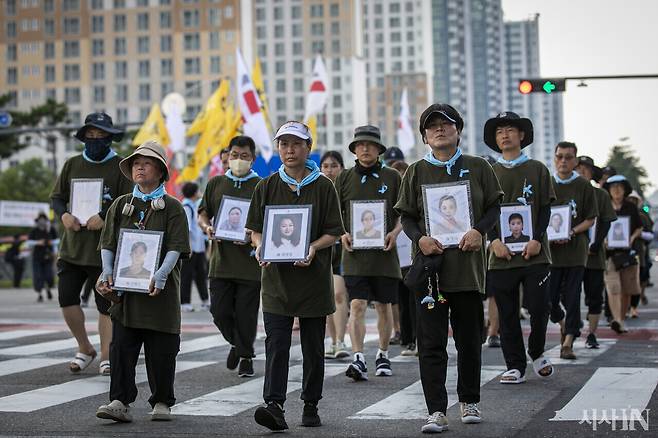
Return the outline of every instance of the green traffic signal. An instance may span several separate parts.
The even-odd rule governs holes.
[[[556,85],[550,81],[546,81],[542,87],[544,91],[548,94],[549,94],[554,90],[556,89]]]

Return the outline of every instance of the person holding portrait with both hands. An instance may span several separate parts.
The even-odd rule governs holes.
[[[135,383],[135,368],[143,344],[149,385],[152,393],[149,403],[153,409],[150,414],[152,420],[171,420],[170,407],[175,404],[174,387],[176,360],[180,344],[181,317],[180,296],[180,258],[189,258],[190,246],[186,214],[180,202],[167,194],[164,185],[169,176],[164,148],[156,142],[148,141],[137,148],[133,154],[120,162],[121,172],[135,183],[133,192],[117,198],[108,211],[100,242],[100,247],[103,269],[96,285],[98,292],[113,302],[110,312],[113,324],[113,336],[110,352],[111,364],[110,403],[99,407],[95,415],[99,418],[122,422],[131,422],[130,406],[136,399],[138,393]],[[115,289],[113,280],[114,265],[117,260],[118,244],[120,229],[142,230],[163,232],[160,257],[156,264],[157,269],[151,279],[148,293],[128,292]]]
[[[251,231],[253,243],[256,247],[256,257],[262,268],[261,286],[266,356],[263,396],[266,404],[256,410],[254,416],[257,423],[271,430],[278,431],[288,429],[283,408],[286,399],[293,318],[299,316],[303,369],[301,398],[304,402],[302,425],[308,427],[321,426],[317,405],[322,396],[324,376],[324,345],[326,316],[335,312],[332,272],[332,246],[344,232],[337,195],[331,180],[322,175],[316,163],[309,159],[312,141],[309,128],[301,122],[291,121],[280,126],[274,139],[282,162],[278,172],[259,182],[253,194],[245,228]],[[306,258],[295,262],[268,263],[263,261],[263,237],[266,207],[278,205],[310,205],[312,209],[309,230],[310,244]]]

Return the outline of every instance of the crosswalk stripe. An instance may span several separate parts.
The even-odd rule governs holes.
[[[219,334],[207,336],[197,338],[190,340],[181,342],[179,354],[186,354],[200,351],[208,349],[218,347],[222,347],[230,344]]]
[[[403,389],[349,417],[351,419],[405,420],[412,419],[424,419],[428,416],[421,381],[419,380]],[[457,373],[457,368],[453,366],[448,368],[446,383],[446,387],[448,391],[448,409],[459,401],[456,391]],[[494,366],[483,366],[481,372],[481,387],[506,370],[506,367]]]
[[[37,330],[37,329],[32,330],[26,329],[19,330],[15,330],[0,332],[0,341],[10,340],[17,339],[25,337],[34,336],[38,336],[53,333],[53,330],[41,329]]]
[[[264,376],[241,384],[225,388],[175,405],[172,409],[172,413],[179,415],[202,416],[232,416],[263,403],[263,390]],[[289,368],[287,394],[302,389],[302,381],[303,365],[296,365]],[[345,366],[325,365],[325,378],[336,376],[345,370]]]
[[[4,361],[0,361],[0,377],[22,372],[29,371],[62,363],[68,362],[69,359],[59,358],[18,358]]]
[[[549,421],[578,421],[583,419],[585,415],[590,414],[595,410],[600,414],[606,412],[609,417],[615,409],[619,416],[624,408],[628,411],[636,409],[643,412],[649,402],[658,382],[658,369],[652,368],[603,367],[598,369],[580,390],[563,408],[556,412],[554,417]]]
[[[48,353],[73,348],[77,348],[77,343],[74,337],[61,340],[44,342],[20,346],[4,348],[0,349],[0,356],[4,355],[13,356],[24,356]],[[94,345],[98,345],[100,343],[100,339],[99,335],[94,335],[89,337],[90,342]]]
[[[302,355],[301,344],[298,344],[291,347],[290,352],[290,360],[302,360]],[[379,338],[378,334],[372,333],[367,333],[364,338],[364,344],[378,340]],[[257,355],[253,360],[265,360],[266,358],[265,352]],[[346,346],[349,350],[351,348],[351,344],[348,342],[346,342]]]
[[[15,394],[0,398],[0,412],[31,412],[61,404],[104,393],[109,390],[109,377],[97,376],[91,378],[74,380],[64,383]],[[176,365],[176,373],[206,366],[216,363],[209,361],[178,361]],[[144,365],[138,365],[136,375],[136,383],[142,383],[147,381],[146,369]]]
[[[544,353],[545,357],[549,358],[554,365],[580,365],[589,364],[593,359],[609,350],[618,341],[615,339],[598,339],[600,345],[598,349],[590,349],[585,347],[585,340],[579,339],[574,341],[573,348],[574,353],[578,359],[573,360],[561,359],[560,356],[560,344],[552,348]]]

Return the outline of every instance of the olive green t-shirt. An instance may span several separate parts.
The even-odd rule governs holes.
[[[385,229],[387,233],[393,230],[398,222],[400,216],[394,209],[399,193],[401,178],[398,172],[390,168],[382,167],[378,173],[379,179],[368,175],[362,184],[362,175],[357,173],[355,168],[344,171],[338,176],[335,185],[341,208],[343,222],[348,232],[353,233],[351,229],[351,201],[368,200],[385,200],[386,224]],[[386,251],[382,249],[354,249],[351,253],[343,248],[343,275],[352,276],[381,276],[402,279],[397,252],[396,250]]]
[[[261,284],[263,311],[280,315],[306,317],[321,317],[335,312],[332,269],[332,246],[317,251],[309,267],[297,267],[292,263],[273,263],[262,269]],[[246,225],[248,229],[259,233],[263,233],[265,207],[273,205],[312,205],[310,236],[311,243],[323,235],[341,236],[345,231],[341,220],[339,204],[334,185],[327,177],[321,176],[313,182],[301,188],[299,196],[276,173],[259,182],[254,191]]]
[[[556,199],[553,203],[554,206],[561,205],[572,204],[571,228],[573,228],[582,222],[589,219],[594,219],[598,214],[598,210],[594,188],[588,181],[581,177],[579,177],[567,184],[558,184],[553,177],[553,185],[556,195]],[[551,243],[552,266],[556,268],[586,266],[589,250],[589,241],[588,232],[586,231],[572,236],[568,243],[562,244]]]
[[[474,223],[477,224],[488,208],[498,203],[504,194],[493,170],[487,161],[479,157],[467,155],[462,155],[451,169],[452,175],[448,175],[445,167],[438,167],[424,160],[417,161],[410,166],[403,177],[399,198],[395,208],[401,215],[405,215],[417,221],[419,228],[424,235],[428,234],[426,229],[422,186],[460,181],[470,181],[470,194]],[[442,268],[439,274],[439,288],[445,292],[479,291],[484,294],[485,250],[485,236],[483,236],[481,250],[464,252],[457,248],[449,248],[444,251]],[[419,250],[414,243],[413,254]]]
[[[119,168],[121,157],[116,156],[103,163],[93,163],[84,159],[82,155],[77,155],[66,161],[50,195],[51,199],[60,199],[68,205],[70,201],[71,189],[71,179],[78,178],[103,178],[104,185],[101,215],[105,214],[114,200],[124,194],[132,192],[134,184],[123,176]],[[67,262],[79,265],[101,267],[100,253],[97,249],[101,234],[101,230],[91,231],[84,228],[77,232],[62,227],[62,232],[59,250],[59,258]]]
[[[534,228],[537,224],[539,211],[541,207],[549,206],[555,198],[555,193],[552,185],[550,172],[544,164],[534,159],[531,159],[513,168],[508,168],[497,162],[492,166],[504,193],[502,204],[519,203],[519,198],[524,199],[531,206],[533,229],[533,235],[538,231]],[[539,254],[526,261],[520,252],[513,255],[510,261],[496,257],[494,252],[490,250],[489,261],[489,270],[510,269],[539,264],[551,264],[550,251],[546,234],[544,233]],[[501,224],[498,222],[499,235],[502,240]]]
[[[210,260],[209,277],[241,280],[260,281],[261,275],[261,269],[255,258],[253,247],[249,244],[239,245],[227,240],[213,240]],[[205,211],[213,224],[224,196],[228,196],[250,200],[257,184],[262,178],[252,178],[239,184],[239,187],[225,175],[213,177],[207,184],[203,197],[199,206],[199,212]]]
[[[112,318],[127,327],[152,330],[176,334],[180,334],[180,259],[179,259],[166,281],[164,289],[156,296],[152,297],[144,293],[124,292],[122,302],[111,305],[110,314]],[[164,232],[159,259],[155,269],[160,267],[168,251],[177,251],[181,253],[180,258],[187,258],[190,254],[189,235],[186,214],[180,202],[171,196],[165,195],[165,210],[153,211],[145,224],[145,230]],[[113,204],[108,211],[100,242],[100,249],[107,249],[115,252],[115,264],[118,257],[117,249],[120,229],[138,229],[136,225],[139,221],[140,211],[146,216],[150,204],[137,199],[133,199],[134,210],[131,216],[122,215],[123,206],[132,199],[130,194],[119,197]]]
[[[608,222],[614,221],[617,217],[609,195],[607,191],[601,188],[595,188],[594,192],[597,201],[598,213],[597,220],[599,223],[603,221]],[[588,257],[586,267],[588,269],[606,270],[606,253],[605,244],[602,243],[601,246],[596,254],[588,253]]]

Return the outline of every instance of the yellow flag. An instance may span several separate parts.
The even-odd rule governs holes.
[[[227,98],[229,90],[229,80],[222,80],[219,86],[208,100],[201,111],[197,115],[185,134],[189,136],[203,133],[206,127],[208,122],[212,116],[215,109],[220,108],[224,105],[224,100]]]
[[[252,75],[252,81],[255,88],[257,92],[262,106],[261,110],[265,119],[266,124],[269,131],[273,132],[269,116],[269,109],[265,92],[263,80],[262,75],[262,70],[260,61],[258,57],[256,57],[253,68]]]
[[[312,139],[312,143],[311,150],[312,150],[316,149],[317,145],[317,117],[316,115],[312,115],[312,116],[307,119],[309,120],[306,120],[306,124],[309,128],[311,133]]]
[[[155,141],[166,147],[171,142],[166,127],[165,121],[163,117],[158,104],[154,103],[147,118],[131,142],[133,146],[138,146],[149,140]]]

